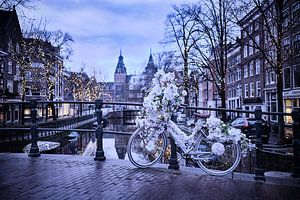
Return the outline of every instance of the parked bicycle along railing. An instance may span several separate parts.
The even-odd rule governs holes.
[[[116,110],[125,110],[129,108],[137,110],[144,105],[140,103],[114,102],[104,102],[101,100],[97,100],[94,102],[76,102],[72,101],[52,102],[39,102],[35,100],[28,102],[23,102],[20,104],[26,104],[30,109],[30,127],[9,127],[0,127],[1,139],[7,131],[20,133],[25,132],[29,133],[30,137],[29,138],[32,144],[28,156],[39,156],[40,152],[37,143],[39,132],[51,131],[56,132],[61,131],[96,132],[97,144],[97,148],[94,160],[102,161],[106,159],[104,150],[103,149],[103,134],[107,133],[111,134],[130,135],[133,133],[118,131],[112,131],[104,129],[106,125],[106,121],[103,117],[103,108],[109,106],[114,106]],[[212,155],[212,149],[213,143],[209,143],[206,137],[208,136],[204,133],[200,133],[195,141],[194,146],[179,146],[180,151],[184,157],[188,155],[194,158],[198,165],[208,172],[215,175],[223,175],[233,170],[238,162],[240,153],[239,148],[234,143],[230,142],[223,147],[219,147],[219,151],[214,152],[215,154],[209,160],[206,155]],[[254,179],[265,180],[263,165],[262,167],[262,156],[263,146],[261,138],[262,115],[292,115],[293,123],[292,125],[294,137],[293,142],[293,160],[292,175],[295,177],[300,177],[300,108],[294,108],[291,114],[286,113],[262,112],[260,107],[258,107],[253,111],[238,110],[217,108],[205,108],[186,106],[182,106],[178,107],[185,110],[202,111],[214,111],[221,112],[246,114],[246,113],[255,115],[256,138],[255,143],[255,167]],[[45,104],[47,103],[78,105],[92,105],[92,109],[90,106],[90,112],[93,111],[96,117],[97,125],[95,129],[85,129],[71,128],[70,126],[44,127],[41,126],[37,119],[38,114],[37,111],[40,104]],[[159,154],[154,154],[150,164],[163,159],[161,154],[165,151],[168,135],[161,135],[156,138],[157,142],[152,144],[158,145],[158,150]],[[172,169],[178,169],[179,167],[177,156],[178,150],[177,152],[176,144],[178,145],[173,137],[169,137],[169,141],[171,145],[170,153],[169,168]],[[141,134],[137,134],[144,128],[140,128],[135,131],[129,144],[128,154],[131,154],[131,159],[134,161],[136,155],[134,155],[133,146],[142,140]],[[218,154],[223,151],[222,157],[229,158],[231,166],[223,166],[222,170],[214,170],[219,167],[222,167],[220,163],[212,163]],[[190,135],[192,129],[181,129],[180,125],[176,129],[177,125],[173,127],[173,131],[187,131]],[[142,164],[138,163],[142,160],[138,160],[136,166],[143,167],[148,165],[149,161]],[[197,155],[199,152],[199,148],[202,152],[201,156]],[[210,149],[209,152],[200,149]],[[147,150],[151,153],[151,147]],[[7,103],[1,103],[2,106]]]

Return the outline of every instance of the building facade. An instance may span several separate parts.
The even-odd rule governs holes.
[[[277,112],[278,108],[277,97],[277,82],[276,69],[272,68],[266,59],[276,60],[276,48],[274,48],[274,43],[264,24],[261,13],[256,9],[252,9],[245,17],[241,19],[240,23],[243,28],[240,31],[240,35],[235,44],[229,44],[226,78],[226,86],[227,108],[234,109],[240,109],[253,111],[256,106],[260,106],[263,111],[272,112]],[[293,108],[300,106],[300,40],[300,2],[296,0],[285,0],[283,6],[283,25],[284,33],[282,41],[283,67],[282,65],[283,79],[283,94],[284,112],[290,113]],[[208,107],[217,107],[219,99],[215,96],[217,92],[214,88],[213,84],[209,82],[201,80],[199,84],[199,106]],[[275,23],[271,11],[274,11],[274,2],[270,0],[270,4],[264,6],[265,10],[265,14],[270,24]],[[278,121],[277,116],[263,116],[264,118],[274,122]],[[273,34],[276,35],[276,26],[269,25]],[[291,116],[286,116],[285,123],[292,123]]]
[[[157,72],[157,67],[155,66],[152,54],[150,54],[147,65],[141,74],[137,74],[129,75],[127,74],[127,70],[124,62],[124,58],[121,51],[120,53],[114,75],[114,82],[108,82],[104,83],[104,87],[103,94],[101,98],[105,101],[126,102],[138,102],[142,103],[144,98],[148,91],[155,73]]]
[[[30,100],[34,98],[40,100],[63,100],[64,90],[62,75],[63,60],[60,54],[60,50],[57,48],[52,46],[51,43],[40,40],[23,37],[16,10],[13,7],[13,10],[0,10],[0,102],[16,102]],[[7,125],[10,124],[19,123],[22,118],[22,124],[24,117],[30,118],[28,110],[30,109],[25,107],[21,108],[18,104],[8,104],[5,106],[0,106],[0,122]],[[43,112],[38,111],[38,115]]]
[[[17,14],[15,9],[11,10],[13,11],[0,10],[0,102],[13,102],[20,101],[20,86],[19,67],[15,61],[11,57],[11,51],[19,51],[19,42],[22,38],[22,34]],[[14,106],[10,105],[4,106],[4,105],[0,107],[0,123],[13,123],[19,120],[20,118],[19,106],[17,105]]]

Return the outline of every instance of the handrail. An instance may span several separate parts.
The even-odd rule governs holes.
[[[255,111],[251,111],[238,109],[233,109],[217,108],[211,108],[197,107],[181,105],[181,108],[185,108],[189,109],[200,110],[217,111],[233,112],[240,113],[244,113],[255,114]],[[293,114],[289,113],[285,113],[271,112],[262,112],[263,115],[286,115],[290,116]]]
[[[112,131],[105,129],[103,129],[105,124],[105,119],[103,119],[103,115],[102,111],[103,105],[137,106],[141,107],[144,104],[135,102],[104,102],[101,100],[96,100],[95,102],[87,101],[41,101],[31,100],[33,101],[17,102],[1,102],[0,105],[23,104],[29,104],[31,111],[31,127],[26,128],[22,127],[8,128],[0,128],[0,132],[7,131],[30,131],[32,144],[35,144],[35,149],[31,150],[31,154],[28,156],[39,156],[39,151],[36,145],[37,140],[38,136],[38,132],[48,131],[55,132],[66,131],[89,132],[95,132],[97,140],[97,149],[95,157],[95,160],[105,160],[105,157],[103,149],[103,134],[131,135],[131,132]],[[51,103],[58,104],[62,104],[66,103],[79,105],[88,104],[92,105],[95,104],[95,108],[93,105],[93,110],[95,109],[97,125],[95,129],[89,129],[71,128],[70,126],[66,126],[69,128],[61,128],[43,127],[36,121],[37,115],[38,104],[49,104]],[[255,111],[251,111],[238,109],[214,108],[208,108],[189,106],[183,104],[179,107],[191,110],[221,111],[225,112],[238,113],[246,113],[255,115],[256,123],[256,158],[255,179],[261,180],[265,180],[264,171],[262,164],[262,152],[268,151],[268,145],[264,150],[261,139],[262,121],[262,115],[279,115],[292,116],[293,120],[293,125],[294,139],[293,150],[294,154],[293,157],[294,161],[293,174],[294,177],[300,177],[300,168],[299,164],[300,156],[300,121],[299,123],[300,115],[300,108],[295,108],[292,113],[264,112],[263,113],[260,107],[256,107]],[[60,127],[65,127],[66,124],[62,123]],[[122,109],[119,111],[127,111]],[[133,110],[138,112],[138,109]],[[82,112],[82,108],[80,111]],[[80,115],[76,116],[76,118]],[[19,134],[18,132],[15,134]]]

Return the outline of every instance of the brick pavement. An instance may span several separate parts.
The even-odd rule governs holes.
[[[112,160],[108,160],[103,162],[95,161],[90,157],[71,156],[59,155],[46,155],[44,154],[37,158],[29,158],[24,154],[0,154],[0,200],[13,199],[110,199],[135,199],[139,200],[144,199],[189,199],[241,199],[245,200],[260,199],[276,199],[285,200],[300,199],[300,187],[299,180],[291,179],[291,181],[268,181],[265,183],[253,181],[252,177],[235,174],[233,179],[226,177],[215,177],[199,172],[200,169],[181,168],[179,171],[170,170],[164,165],[160,165],[147,169],[137,169],[131,165],[128,161]]]

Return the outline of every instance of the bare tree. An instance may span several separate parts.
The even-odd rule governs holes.
[[[35,10],[36,6],[34,3],[35,2],[40,1],[38,0],[0,0],[0,8],[2,9],[11,10],[15,9],[18,13],[18,17],[19,16],[21,21],[23,22],[25,20],[29,19],[27,15],[29,11],[31,11]]]
[[[103,91],[105,87],[103,76],[101,72],[97,71],[95,67],[90,67],[93,74],[89,77],[85,71],[84,73],[84,69],[86,66],[85,64],[81,64],[83,65],[80,72],[72,72],[70,77],[68,80],[69,84],[68,82],[69,87],[65,88],[68,90],[72,93],[73,97],[77,100],[83,101],[87,100],[88,101],[94,101],[97,99],[101,98],[102,94],[104,96]]]
[[[167,44],[174,44],[177,48],[183,62],[183,78],[184,88],[189,94],[189,70],[190,54],[195,44],[198,40],[197,30],[196,23],[193,16],[190,14],[191,9],[189,4],[184,4],[180,6],[173,6],[173,12],[168,15],[166,22],[166,31],[164,43]],[[188,104],[189,100],[188,94],[185,98],[185,103]]]
[[[72,45],[74,41],[73,37],[68,33],[61,30],[57,30],[51,31],[47,30],[47,20],[42,18],[38,21],[34,20],[36,19],[31,19],[27,25],[27,29],[23,30],[24,34],[25,37],[38,39],[42,41],[50,43],[59,50],[60,54],[64,60],[69,60],[73,52]]]
[[[238,24],[247,37],[249,38],[252,45],[247,44],[260,52],[261,56],[264,60],[265,64],[265,70],[269,72],[275,72],[276,76],[277,100],[277,111],[281,113],[283,112],[283,69],[284,65],[288,60],[292,60],[293,53],[293,49],[289,47],[284,49],[284,38],[287,37],[296,20],[300,18],[299,13],[291,21],[288,12],[284,13],[284,1],[280,0],[269,1],[263,0],[245,0],[243,5],[248,5],[234,9],[239,11],[239,13],[235,13],[235,17],[237,20]],[[251,27],[241,18],[250,12],[250,7],[256,15],[251,21],[255,26],[260,27],[258,31],[260,31],[261,40],[256,39]],[[284,137],[284,119],[283,115],[278,115],[279,129],[279,143],[283,143]]]
[[[30,24],[26,25],[26,30],[23,31],[25,37],[27,41],[33,41],[34,47],[35,48],[34,55],[29,58],[34,62],[42,63],[42,70],[37,68],[40,79],[40,81],[45,82],[45,86],[41,88],[41,92],[45,94],[48,100],[53,101],[55,96],[54,92],[56,82],[62,80],[63,64],[63,60],[68,60],[72,52],[71,42],[72,43],[74,42],[72,38],[69,34],[64,32],[60,30],[52,31],[47,31],[47,20],[42,19],[37,22],[34,20],[30,20]],[[56,119],[55,107],[52,102],[50,105],[52,112],[52,116]],[[36,68],[31,67],[32,71]]]
[[[155,64],[159,69],[163,69],[165,72],[172,71],[173,71],[176,66],[177,68],[178,63],[176,61],[177,59],[175,55],[175,51],[165,51],[163,52],[155,53],[154,56],[154,60]]]
[[[40,19],[37,23],[36,20],[31,20],[31,21],[27,28],[24,32],[25,37],[29,38],[33,40],[38,41],[36,47],[38,50],[36,53],[36,60],[42,62],[44,67],[44,71],[43,78],[45,79],[47,87],[45,92],[49,100],[53,100],[54,96],[54,88],[56,80],[63,78],[58,75],[62,75],[63,67],[63,60],[68,60],[73,51],[71,45],[74,41],[70,34],[65,33],[61,30],[49,31],[47,29],[47,23],[46,19]]]
[[[192,6],[190,12],[196,24],[198,37],[196,38],[194,47],[195,53],[192,58],[192,63],[198,67],[198,70],[202,78],[213,83],[216,87],[221,100],[221,107],[226,109],[226,76],[227,70],[228,50],[230,47],[230,43],[234,41],[233,37],[235,28],[235,24],[231,22],[229,10],[234,2],[234,0],[209,0],[198,3]],[[223,120],[227,119],[224,111],[222,115]]]
[[[95,101],[97,99],[101,98],[103,94],[103,91],[105,87],[104,80],[104,78],[101,72],[102,71],[97,71],[95,67],[92,67],[92,73],[91,77],[88,82],[86,86],[86,90],[85,95],[87,100],[91,101]]]
[[[0,8],[2,8],[6,9],[11,10],[15,7],[20,8],[18,7],[22,8],[29,9],[35,8],[31,5],[32,1],[33,0],[1,0],[0,3]]]

